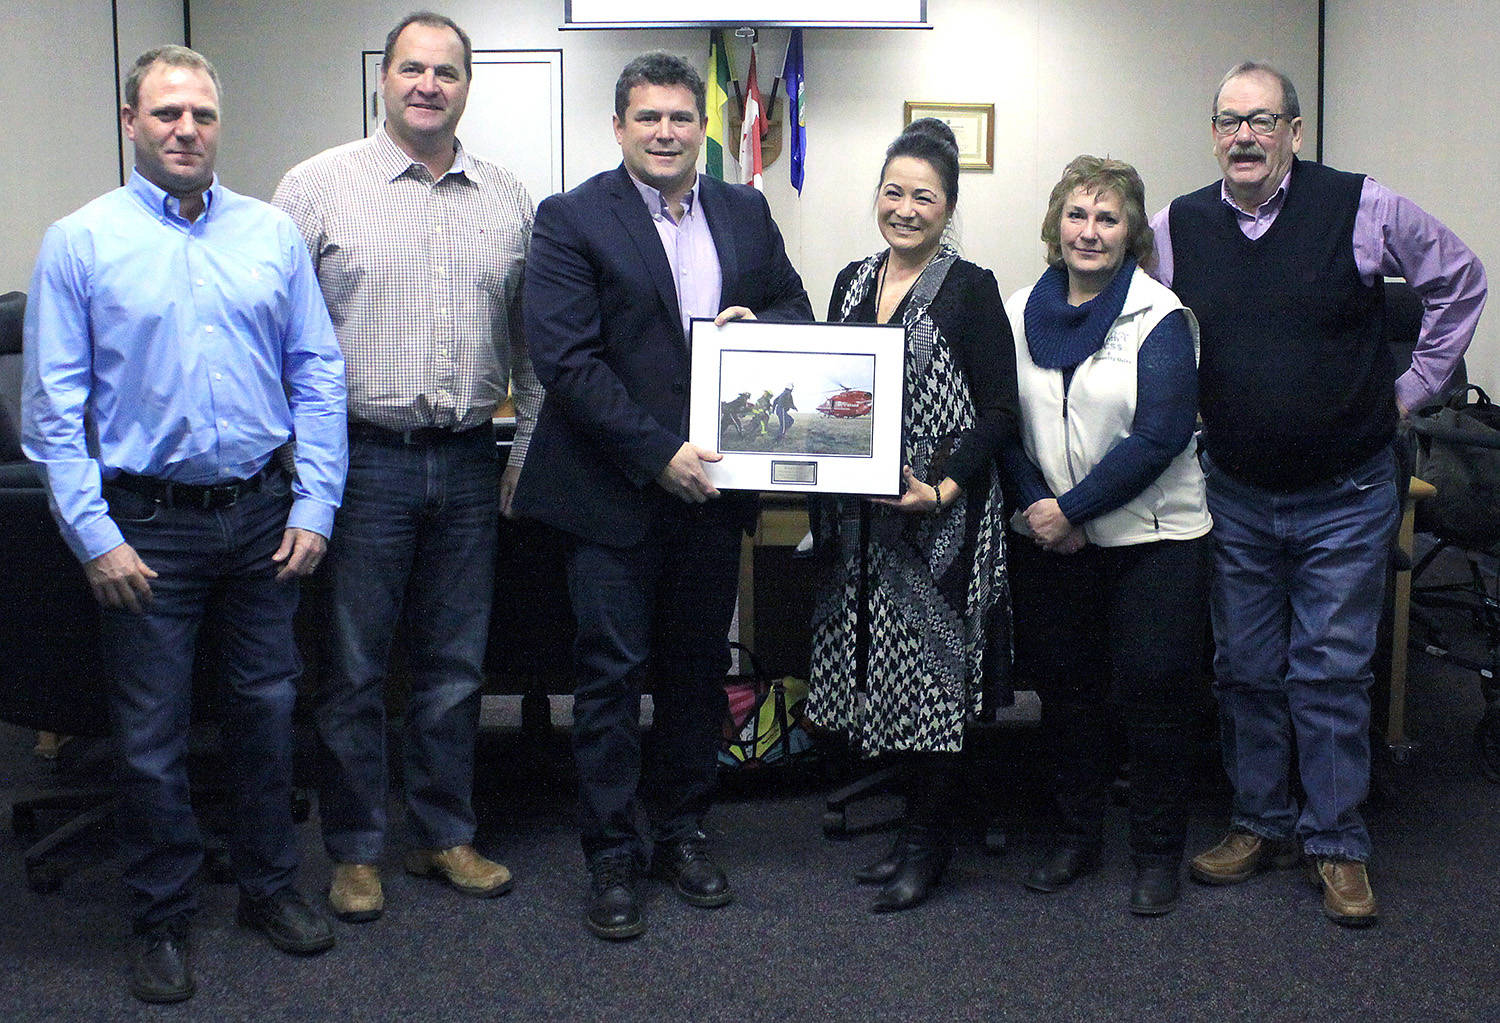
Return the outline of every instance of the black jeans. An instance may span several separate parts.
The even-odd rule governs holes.
[[[716,507],[676,507],[663,498],[663,510],[638,546],[613,547],[573,538],[567,557],[568,587],[577,625],[573,747],[580,781],[582,844],[587,859],[628,852],[645,861],[652,842],[677,842],[696,831],[711,802],[717,774],[717,756],[726,704],[723,681],[730,662],[727,635],[735,604],[741,535],[738,520]],[[642,691],[653,692],[652,742],[644,754],[638,725]],[[656,824],[649,831],[642,826],[639,794],[644,766],[649,771],[648,795],[653,796]]]
[[[1137,862],[1176,862],[1183,853],[1191,762],[1190,728],[1199,688],[1206,689],[1203,673],[1211,547],[1207,538],[1104,548],[1091,545],[1070,556],[1043,551],[1028,538],[1012,536],[1010,559],[1019,681],[1034,684],[1042,702],[1042,737],[1056,760],[1054,784],[1063,844],[1089,849],[1099,847],[1113,765],[1112,734],[1115,714],[1124,726],[1130,754],[1130,848]]]

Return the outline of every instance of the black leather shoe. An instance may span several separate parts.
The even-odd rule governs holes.
[[[591,901],[586,917],[586,926],[595,936],[608,940],[623,940],[639,936],[645,929],[638,893],[638,867],[632,854],[599,857],[590,864],[591,880]]]
[[[1129,907],[1131,913],[1142,916],[1159,916],[1171,912],[1179,901],[1179,869],[1176,863],[1169,866],[1159,865],[1137,865],[1131,892]]]
[[[880,859],[855,870],[853,877],[859,884],[884,884],[893,878],[900,865],[905,844],[905,835],[898,835],[890,850]]]
[[[194,995],[196,987],[191,971],[188,932],[185,925],[170,924],[161,926],[138,937],[139,944],[133,956],[129,985],[131,993],[140,1000],[150,1003],[171,1003],[186,1000]]]
[[[262,899],[252,899],[241,893],[236,918],[241,925],[262,932],[275,947],[289,953],[310,954],[327,950],[336,943],[332,928],[326,917],[293,888],[288,887]]]
[[[925,901],[943,874],[952,854],[951,838],[935,829],[928,827],[915,827],[911,831],[902,843],[898,865],[892,876],[881,889],[872,906],[872,911],[877,913],[896,912],[913,908]]]
[[[1090,873],[1097,868],[1097,853],[1071,846],[1060,846],[1051,850],[1023,881],[1025,888],[1042,893],[1054,893],[1080,877]]]
[[[706,837],[700,832],[680,841],[657,845],[653,856],[652,871],[655,876],[670,881],[681,898],[691,905],[704,908],[720,907],[729,903],[734,898],[726,874],[713,861],[708,854]]]

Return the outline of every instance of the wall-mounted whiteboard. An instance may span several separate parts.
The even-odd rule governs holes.
[[[472,55],[473,75],[466,109],[458,127],[458,137],[467,151],[502,165],[520,178],[535,203],[563,189],[563,111],[561,50],[475,50]],[[379,77],[382,50],[364,51],[364,135],[373,134],[385,117]]]
[[[712,24],[738,26],[767,25],[821,27],[924,27],[926,23],[926,0],[565,0],[565,28],[626,28],[671,27]]]

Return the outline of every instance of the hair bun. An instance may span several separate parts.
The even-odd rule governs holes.
[[[903,131],[902,135],[915,135],[929,138],[952,148],[956,154],[958,148],[955,134],[947,123],[935,117],[924,117],[911,122]]]

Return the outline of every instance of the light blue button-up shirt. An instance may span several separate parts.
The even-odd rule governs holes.
[[[263,202],[233,193],[214,180],[196,221],[182,219],[178,201],[134,172],[127,185],[106,194],[48,228],[37,260],[25,315],[22,441],[26,456],[40,464],[62,535],[81,562],[99,556],[124,542],[102,496],[101,481],[122,471],[192,484],[212,484],[252,476],[291,436],[297,438],[294,501],[287,525],[330,535],[347,468],[346,403],[343,360],[304,245],[290,219]]]

